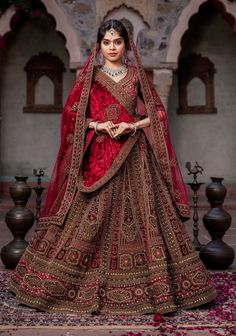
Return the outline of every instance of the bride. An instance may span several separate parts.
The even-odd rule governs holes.
[[[98,31],[96,47],[89,57],[75,82],[65,106],[62,118],[61,137],[61,145],[48,192],[47,199],[34,235],[11,278],[10,287],[20,302],[47,311],[57,311],[71,313],[139,314],[146,313],[167,313],[182,308],[189,308],[207,303],[215,297],[216,293],[183,225],[183,221],[189,218],[189,209],[186,192],[174,151],[170,141],[166,112],[152,84],[148,81],[133,42],[122,23],[116,20],[109,20],[101,25]]]

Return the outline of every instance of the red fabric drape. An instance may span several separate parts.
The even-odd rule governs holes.
[[[95,109],[98,115],[91,114],[89,99],[93,82],[93,76],[95,71],[96,57],[98,54],[98,48],[97,46],[86,62],[77,79],[67,100],[62,117],[61,136],[61,145],[48,191],[48,195],[40,219],[39,224],[54,222],[61,225],[72,202],[77,186],[76,181],[83,163],[83,153],[94,140],[94,131],[86,132],[86,117],[91,117],[92,119],[99,120],[99,109]],[[131,39],[130,42],[133,65],[137,68],[143,100],[143,108],[150,119],[151,124],[149,129],[145,129],[146,134],[152,147],[158,161],[162,175],[168,187],[171,196],[181,217],[185,219],[189,217],[189,209],[187,195],[183,180],[170,139],[169,131],[166,112],[154,87],[148,80],[144,70],[141,64],[135,47]],[[88,158],[85,162],[85,176],[86,174],[86,164],[95,164],[95,162],[91,163]],[[87,183],[92,184],[94,180],[87,176]],[[110,143],[110,147],[115,151],[115,147]],[[97,177],[102,176],[101,170]],[[140,111],[140,102],[138,108]],[[93,150],[96,151],[96,145]],[[111,142],[111,138],[107,143]],[[109,159],[112,161],[113,157]]]

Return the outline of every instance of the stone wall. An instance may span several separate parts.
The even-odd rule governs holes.
[[[62,8],[68,18],[68,20],[77,32],[79,37],[80,43],[81,52],[85,60],[90,50],[94,47],[96,39],[97,28],[96,17],[96,0],[91,1],[83,0],[76,1],[64,0],[55,0],[58,5]],[[79,58],[77,62],[82,62]],[[60,20],[60,18],[57,19]]]
[[[60,141],[60,122],[61,114],[23,113],[23,107],[26,103],[26,73],[24,70],[25,65],[31,57],[45,51],[50,52],[54,55],[58,56],[64,64],[66,71],[63,75],[63,105],[76,75],[69,70],[69,59],[65,47],[64,42],[57,34],[54,27],[46,17],[26,22],[23,26],[16,34],[7,50],[4,60],[1,64],[0,77],[1,98],[0,107],[2,118],[0,138],[1,168],[1,178],[21,174],[32,175],[32,169],[42,167],[46,169],[47,175],[51,175],[52,167],[55,161]],[[38,92],[40,92],[41,97],[40,102],[46,94],[46,86]]]
[[[134,11],[143,19],[144,23],[148,25],[150,29],[144,29],[140,32],[137,45],[143,64],[148,68],[158,67],[165,61],[168,49],[168,45],[171,33],[174,28],[183,9],[191,0],[176,0],[178,1],[154,0],[139,1],[133,0],[89,0],[78,0],[74,1],[70,0],[56,0],[57,3],[66,13],[70,22],[77,31],[82,41],[81,47],[83,55],[86,56],[88,49],[93,47],[96,37],[97,27],[106,17],[108,13],[111,15],[113,10],[119,8],[119,6],[126,5],[127,11]]]
[[[207,56],[214,64],[216,69],[216,73],[214,77],[215,89],[215,106],[217,109],[217,114],[189,115],[177,115],[176,111],[178,107],[177,80],[176,75],[169,100],[169,115],[173,142],[184,173],[185,179],[188,179],[184,165],[186,161],[198,161],[205,169],[203,180],[208,181],[210,176],[220,176],[224,177],[228,183],[236,183],[236,173],[235,169],[236,163],[236,137],[235,133],[236,121],[235,109],[236,101],[236,79],[234,71],[236,67],[236,39],[232,36],[232,32],[230,27],[220,14],[212,10],[211,14],[203,15],[199,15],[199,19],[195,18],[194,23],[184,37],[182,44],[183,47],[181,57],[193,52]],[[195,94],[194,101],[202,102],[201,92],[198,89],[198,83],[192,83],[191,91]]]

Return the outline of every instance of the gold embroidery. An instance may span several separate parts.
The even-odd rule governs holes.
[[[92,185],[88,187],[88,186],[83,185],[80,179],[79,184],[81,185],[80,190],[82,192],[94,192],[106,183],[114,176],[121,166],[125,161],[132,148],[136,142],[140,134],[140,131],[137,131],[135,135],[133,137],[129,137],[128,139],[119,152],[108,171],[96,182]]]
[[[155,158],[148,148],[140,153],[138,143],[136,143],[126,161],[115,177],[98,192],[91,194],[83,194],[78,191],[67,218],[64,231],[60,228],[45,230],[44,237],[50,239],[50,246],[56,247],[55,236],[61,236],[60,250],[65,257],[52,258],[49,254],[42,258],[35,250],[38,242],[42,241],[42,234],[38,236],[33,246],[28,248],[24,256],[24,267],[18,266],[16,270],[16,274],[12,280],[10,286],[20,300],[26,304],[50,311],[56,311],[88,313],[95,310],[108,314],[120,313],[133,314],[157,311],[163,313],[173,311],[180,307],[188,308],[198,304],[202,304],[212,299],[216,295],[194,249],[187,247],[192,242],[184,233],[183,227],[169,198],[168,191],[160,176]],[[132,219],[126,218],[126,226],[131,224],[133,217],[142,230],[138,230],[136,239],[132,242],[125,241],[122,230],[116,231],[124,221],[122,206],[128,193],[132,201],[125,206],[132,208]],[[19,285],[19,275],[22,279],[26,274],[30,280],[30,271],[33,270],[32,284],[37,287],[41,282],[40,274],[47,272],[47,280],[42,288],[46,289],[42,296],[32,294],[30,286],[23,292]],[[92,223],[99,223],[100,228],[97,232],[102,239],[96,239],[97,259],[86,243],[87,239],[86,232],[90,232],[89,226],[83,226],[83,220],[88,220]],[[150,188],[150,177],[156,183],[151,183],[155,196],[147,206],[152,208],[145,211],[140,215],[139,208],[145,204],[147,184]],[[155,217],[157,226],[161,226],[162,230],[154,231],[148,222],[149,214]],[[99,300],[95,293],[100,293],[103,298],[103,308],[99,311]],[[60,298],[60,305],[50,304],[51,298]],[[175,300],[168,284],[172,282],[176,296]],[[138,140],[146,147],[144,135],[142,133]],[[140,174],[140,164],[146,162],[145,170]],[[187,254],[183,254],[179,245],[185,246]],[[164,232],[165,246],[162,242],[160,231]],[[166,247],[170,254],[170,262],[166,258]],[[167,271],[167,263],[172,276],[170,281]],[[83,227],[85,236],[79,235]],[[151,305],[149,301],[150,297],[155,298]],[[144,241],[148,242],[147,248],[143,246]],[[107,217],[107,208],[111,210]],[[105,278],[106,287],[102,287]],[[146,235],[140,240],[144,231]],[[145,182],[139,183],[146,177]],[[146,280],[151,277],[152,281]]]
[[[74,137],[72,133],[71,133],[67,134],[67,135],[66,139],[67,143],[72,144],[74,140]]]
[[[165,313],[175,311],[178,307],[187,308],[206,303],[215,297],[216,293],[176,211],[170,195],[171,186],[166,184],[169,180],[169,171],[165,174],[166,181],[163,181],[162,170],[166,163],[167,150],[164,146],[162,133],[158,124],[154,125],[153,131],[157,131],[157,140],[159,136],[161,143],[157,145],[160,155],[161,171],[143,132],[137,132],[134,137],[129,138],[108,173],[94,187],[84,191],[81,187],[82,177],[80,168],[84,134],[81,129],[85,130],[85,114],[88,100],[92,71],[84,77],[83,99],[79,102],[76,123],[76,129],[73,145],[73,157],[64,199],[57,214],[49,218],[42,218],[30,244],[16,269],[10,282],[10,288],[14,291],[21,302],[45,310],[78,313],[90,313],[95,311],[108,314],[136,314],[152,312]],[[120,89],[117,100],[131,109],[131,99],[126,99],[128,94]],[[183,205],[176,203],[183,213],[188,210]],[[151,114],[155,110],[151,101],[150,103]],[[146,89],[145,96],[148,103],[147,95],[150,89]],[[118,86],[112,84],[112,90]]]
[[[123,88],[120,84],[120,82],[117,83],[108,76],[98,69],[97,70],[95,74],[95,80],[96,80],[106,87],[107,91],[108,89],[115,98],[124,106],[131,115],[133,115],[135,111],[135,105],[133,100],[132,99]]]
[[[112,104],[108,106],[105,110],[105,120],[115,121],[119,118],[120,112],[120,108],[118,104],[116,105],[117,104]]]

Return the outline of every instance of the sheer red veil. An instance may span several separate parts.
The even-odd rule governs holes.
[[[91,88],[95,66],[99,65],[100,53],[98,44],[91,53],[80,72],[77,78],[66,102],[62,117],[61,128],[61,143],[57,159],[49,186],[46,201],[41,213],[41,217],[39,221],[39,226],[46,226],[54,223],[58,225],[62,225],[70,207],[78,187],[77,183],[85,148],[93,136],[94,132],[92,131],[87,132],[86,117],[86,113],[89,103],[89,96]],[[141,63],[135,46],[131,37],[129,37],[130,50],[128,52],[128,62],[137,68],[142,96],[142,100],[138,100],[137,113],[141,110],[150,118],[150,127],[144,130],[156,156],[162,176],[168,186],[169,192],[179,214],[183,220],[189,218],[189,212],[188,199],[185,187],[173,147],[171,143],[167,117],[167,115],[159,97],[153,85],[148,79]]]

